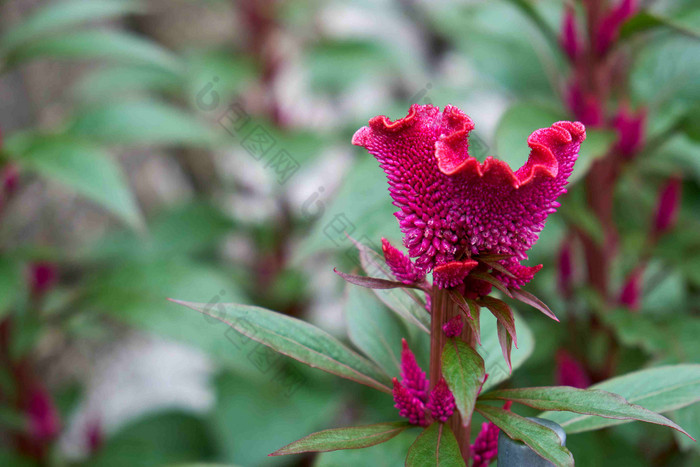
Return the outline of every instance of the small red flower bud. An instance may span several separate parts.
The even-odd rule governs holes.
[[[595,39],[595,51],[602,56],[609,50],[611,46],[617,39],[619,35],[621,27],[625,21],[629,18],[636,12],[638,7],[636,0],[621,0],[619,4],[611,9],[605,17],[600,21]]]
[[[619,111],[613,122],[618,134],[616,146],[617,151],[629,160],[636,155],[639,150],[644,146],[645,137],[646,109],[641,109],[637,112],[633,112],[626,106],[622,106]]]
[[[463,329],[463,324],[461,315],[457,315],[451,319],[446,322],[442,327],[443,331],[447,337],[455,337],[461,334]]]
[[[680,205],[682,190],[682,180],[678,177],[672,177],[666,183],[659,193],[654,221],[653,232],[655,236],[663,233],[673,228],[675,224]]]
[[[45,262],[38,262],[30,264],[29,277],[29,283],[31,292],[34,297],[39,297],[45,293],[53,287],[57,279],[57,268],[53,263]]]
[[[642,287],[643,274],[644,270],[640,267],[631,272],[621,290],[619,298],[619,303],[624,306],[625,306],[634,311],[638,311],[641,305]]]
[[[392,392],[395,403],[395,407],[399,410],[399,415],[408,419],[410,423],[414,425],[425,426],[428,424],[425,414],[425,404],[415,396],[395,378],[393,378],[393,392]]]
[[[411,284],[417,282],[422,281],[425,276],[425,273],[418,270],[409,257],[405,255],[391,244],[388,240],[382,237],[382,248],[386,262],[396,279],[406,284]]]
[[[401,373],[402,383],[407,389],[413,395],[423,402],[427,401],[429,382],[424,372],[417,363],[415,356],[408,346],[406,340],[402,338],[401,369]]]
[[[581,47],[576,18],[576,13],[572,4],[566,4],[562,25],[560,39],[560,45],[572,62],[576,61],[580,53]]]
[[[556,381],[558,385],[570,386],[583,389],[587,388],[591,383],[589,376],[581,363],[573,357],[570,353],[563,349],[558,349],[556,356]]]
[[[432,390],[430,394],[428,402],[426,406],[430,411],[433,418],[441,422],[446,422],[453,413],[455,408],[455,400],[452,393],[448,387],[444,378],[441,378]]]
[[[573,255],[571,242],[565,240],[560,247],[557,258],[558,272],[558,282],[560,290],[564,296],[569,296],[572,290],[573,270]]]

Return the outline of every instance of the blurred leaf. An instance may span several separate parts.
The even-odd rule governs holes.
[[[392,422],[361,426],[338,428],[321,431],[307,436],[280,449],[269,455],[277,456],[310,452],[325,452],[346,449],[358,449],[373,446],[388,441],[407,429],[410,425],[406,422]]]
[[[507,162],[514,171],[521,167],[527,160],[530,150],[527,144],[528,137],[537,129],[550,127],[555,122],[568,119],[567,115],[556,109],[533,103],[522,102],[514,105],[506,111],[499,122],[495,136],[497,157]],[[615,134],[611,131],[588,128],[586,132],[586,139],[581,145],[579,155],[569,182],[574,183],[585,176],[594,160],[605,155],[606,151],[615,139]]]
[[[175,145],[179,144],[203,146],[209,146],[222,137],[189,114],[171,105],[153,101],[127,101],[119,103],[111,104],[89,109],[80,114],[70,129],[72,133],[85,137],[95,138],[108,143],[131,144],[154,144]]]
[[[126,465],[137,467],[150,467],[167,464],[213,460],[215,453],[213,442],[208,438],[206,426],[200,418],[190,414],[175,412],[166,412],[142,418],[125,426],[116,434],[108,438],[105,444],[94,458],[87,462],[87,467],[122,467]]]
[[[357,287],[348,286],[347,291],[347,298],[345,309],[349,337],[354,344],[381,367],[387,375],[398,375],[400,370],[401,339],[408,334],[405,325],[396,315],[385,308],[371,292]]]
[[[123,65],[104,67],[91,73],[79,83],[76,89],[76,94],[79,99],[91,102],[120,102],[127,96],[150,91],[173,92],[180,90],[183,82],[181,77],[170,71],[158,67],[136,64],[138,65]]]
[[[672,100],[677,101],[687,106],[692,106],[700,100],[700,89],[694,84],[700,81],[700,41],[694,41],[682,37],[674,36],[670,37],[659,38],[640,50],[632,66],[630,80],[632,93],[639,102],[648,102],[653,99],[658,100]]]
[[[269,457],[270,453],[281,446],[308,433],[334,424],[344,400],[327,380],[320,384],[306,379],[308,375],[303,373],[303,379],[292,385],[274,369],[257,369],[261,374],[258,383],[243,375],[231,373],[220,374],[214,381],[216,404],[210,412],[210,426],[221,452],[220,460],[246,466],[269,466],[289,465],[290,458]],[[297,369],[302,366],[285,358],[285,360]]]
[[[11,309],[11,308],[19,298],[23,290],[24,279],[20,265],[14,260],[4,255],[0,259],[0,321]]]
[[[343,41],[325,41],[315,44],[306,51],[306,68],[310,74],[312,88],[323,88],[336,91],[362,80],[366,80],[382,72],[388,74],[390,70],[392,57],[382,47],[380,42],[365,40],[347,40]]]
[[[551,462],[558,467],[574,467],[574,460],[570,451],[562,445],[559,437],[553,430],[506,410],[483,404],[477,404],[476,409],[483,416],[496,425],[512,439],[523,442],[535,451],[538,455]]]
[[[4,34],[0,40],[0,55],[6,55],[24,43],[56,33],[62,30],[75,27],[83,23],[103,20],[138,12],[142,10],[139,2],[126,0],[92,0],[88,2],[81,0],[55,2],[39,8],[26,19]]]
[[[214,309],[212,305],[205,303],[194,303],[172,300],[175,302],[223,322],[242,334],[275,350],[310,366],[371,387],[390,394],[388,379],[378,367],[358,354],[324,331],[306,322],[272,311],[257,307],[232,303],[221,304]]]
[[[406,467],[450,467],[467,466],[462,458],[459,446],[455,437],[449,425],[437,422],[435,422],[421,433],[409,450],[406,459]]]
[[[494,315],[481,311],[481,337],[482,343],[477,349],[484,360],[485,364],[485,372],[489,375],[482,389],[482,393],[496,386],[507,379],[511,377],[511,372],[503,357],[497,331],[497,321]],[[513,371],[521,366],[530,355],[534,348],[534,338],[525,320],[515,313],[515,320],[519,337],[518,348],[512,350],[511,357]]]
[[[681,408],[700,401],[700,365],[692,364],[684,364],[659,367],[635,372],[608,380],[590,387],[593,389],[600,389],[618,394],[631,403],[639,405],[654,412],[661,413]],[[567,433],[575,433],[593,430],[629,422],[630,421],[607,419],[592,416],[561,412],[545,412],[541,416],[556,422],[566,429]]]
[[[682,24],[677,22],[672,18],[665,17],[649,11],[641,11],[627,20],[623,25],[620,31],[620,40],[627,39],[639,33],[659,28],[667,28],[673,31],[696,39],[700,39],[700,31],[694,30]]]
[[[128,33],[105,30],[75,32],[38,40],[19,48],[10,54],[6,59],[8,66],[15,66],[27,61],[39,58],[68,59],[95,59],[144,64],[160,67],[179,74],[182,70],[182,65],[174,55],[157,44]]]
[[[7,140],[6,149],[9,155],[23,167],[64,184],[103,206],[118,216],[132,227],[139,227],[142,223],[141,214],[121,168],[99,147],[77,140],[61,136],[46,136],[22,134]]]
[[[551,47],[555,50],[559,50],[559,41],[556,33],[542,17],[537,8],[537,2],[529,0],[506,0],[520,10],[525,16],[529,18],[532,22],[549,42]]]
[[[358,450],[344,451],[339,451],[321,454],[317,459],[315,467],[356,467],[361,466],[384,467],[405,467],[406,454],[416,437],[416,429],[409,429],[392,440],[373,447]]]
[[[442,356],[442,374],[454,396],[457,407],[463,418],[467,423],[471,420],[477,396],[485,380],[484,362],[481,356],[467,344],[459,339],[447,339]]]
[[[682,433],[688,435],[682,428],[667,418],[638,405],[632,404],[619,395],[598,389],[581,389],[565,386],[545,387],[510,389],[490,392],[481,396],[479,400],[488,400],[493,399],[508,400],[540,410],[564,411],[582,414],[593,415],[609,419],[634,420],[670,427]]]

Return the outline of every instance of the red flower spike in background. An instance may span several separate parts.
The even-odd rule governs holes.
[[[632,112],[628,107],[623,106],[619,111],[613,122],[615,128],[618,134],[618,139],[616,144],[616,148],[625,158],[630,159],[643,147],[645,139],[646,110],[642,109],[636,112]]]
[[[425,415],[425,404],[415,396],[395,378],[393,378],[393,397],[395,402],[395,406],[399,411],[399,415],[407,419],[412,425],[427,426],[428,424]]]
[[[569,3],[567,3],[561,29],[560,44],[562,48],[572,62],[575,62],[580,54],[581,50],[581,45],[576,18],[576,13],[574,7]]]
[[[382,248],[386,263],[390,268],[392,273],[396,278],[398,280],[406,284],[410,284],[422,281],[425,277],[425,273],[418,270],[410,259],[399,250],[392,245],[389,241],[382,237]]]
[[[559,122],[548,128],[537,130],[527,139],[531,150],[528,161],[514,173],[505,162],[489,157],[482,163],[468,154],[468,136],[474,125],[468,116],[455,107],[449,105],[442,111],[431,105],[413,105],[405,118],[392,122],[382,115],[371,119],[369,125],[358,130],[353,137],[353,144],[365,147],[379,161],[387,176],[394,205],[401,209],[396,213],[410,257],[416,258],[415,265],[423,273],[456,261],[465,261],[460,255],[499,254],[513,256],[500,262],[514,277],[507,277],[499,271],[493,275],[515,289],[528,282],[538,269],[521,266],[520,261],[527,258],[526,252],[536,241],[548,215],[557,209],[556,198],[565,192],[565,186],[573,168],[581,142],[585,139],[585,128],[581,123]],[[435,281],[439,287],[450,286],[454,281]]]
[[[402,338],[401,371],[402,385],[414,396],[423,402],[427,401],[429,382],[425,374],[418,364],[416,360],[415,356],[408,346],[406,340]]]
[[[672,177],[666,183],[659,193],[654,221],[653,230],[654,237],[669,230],[675,225],[680,205],[682,190],[682,180],[678,177]]]
[[[431,415],[434,419],[444,423],[447,421],[454,411],[455,407],[455,400],[444,379],[445,378],[441,378],[432,390],[430,394],[428,402],[426,405],[427,409],[430,410]]]
[[[558,285],[563,296],[569,296],[572,291],[573,269],[573,255],[571,243],[570,241],[565,241],[561,246],[557,255],[558,275]]]
[[[443,325],[443,331],[447,337],[454,337],[459,336],[462,332],[464,324],[462,320],[462,315],[458,315],[453,318]]]
[[[595,40],[595,52],[602,56],[607,53],[611,46],[618,38],[622,24],[636,12],[638,8],[636,0],[621,0],[618,5],[614,6],[600,22]]]
[[[29,283],[31,292],[34,297],[39,297],[41,296],[53,287],[57,279],[57,268],[53,263],[45,262],[35,262],[30,265],[29,272]]]
[[[603,124],[604,117],[602,104],[596,96],[582,89],[578,80],[574,78],[574,80],[570,85],[566,92],[566,101],[569,108],[576,118],[580,120],[583,124],[593,126],[599,126]]]
[[[573,357],[570,353],[563,349],[558,349],[556,356],[556,379],[557,385],[564,386],[569,386],[577,388],[585,389],[589,387],[591,383],[589,376],[581,363]]]
[[[619,298],[619,303],[624,306],[625,306],[633,311],[639,311],[641,304],[643,272],[645,272],[641,266],[631,272],[621,290]]]

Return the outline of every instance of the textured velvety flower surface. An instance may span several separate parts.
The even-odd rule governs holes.
[[[474,125],[470,118],[455,107],[447,106],[442,112],[436,106],[413,105],[405,118],[393,122],[383,116],[376,117],[354,135],[353,144],[365,147],[379,161],[387,176],[393,202],[400,210],[396,213],[410,257],[415,258],[415,267],[426,273],[446,264],[451,266],[436,269],[450,273],[443,278],[435,277],[436,284],[441,287],[452,287],[461,273],[468,274],[469,264],[450,264],[468,259],[462,255],[503,254],[514,256],[501,262],[516,278],[503,278],[509,285],[517,287],[529,281],[538,269],[521,266],[520,261],[527,258],[526,252],[536,241],[547,217],[558,205],[555,199],[563,193],[577,157],[580,144],[585,138],[585,128],[581,123],[559,122],[548,128],[535,131],[527,140],[531,150],[528,161],[515,172],[505,162],[489,157],[482,163],[468,154],[468,136]]]

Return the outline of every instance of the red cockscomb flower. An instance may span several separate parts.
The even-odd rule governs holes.
[[[447,106],[442,112],[432,105],[413,105],[405,118],[393,122],[383,116],[376,117],[354,134],[353,144],[364,147],[378,159],[387,176],[394,204],[401,209],[396,213],[410,258],[415,258],[415,267],[423,273],[431,271],[438,288],[452,287],[465,279],[476,263],[467,258],[472,255],[489,254],[507,255],[512,257],[499,261],[511,274],[493,273],[506,284],[516,288],[530,281],[541,266],[529,267],[519,264],[527,258],[526,252],[535,243],[547,217],[558,205],[555,199],[563,193],[577,157],[580,144],[585,138],[585,127],[579,122],[557,122],[549,128],[537,130],[527,139],[531,150],[528,161],[515,172],[505,162],[489,157],[482,163],[468,154],[468,136],[474,125],[468,116],[454,106]]]

